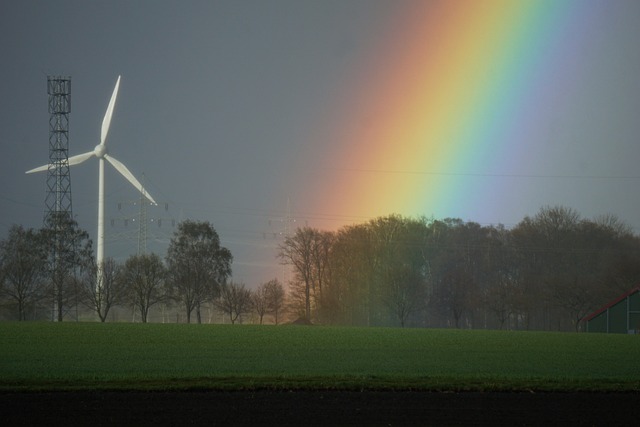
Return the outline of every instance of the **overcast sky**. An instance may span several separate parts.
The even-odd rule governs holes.
[[[0,50],[2,83],[0,181],[0,236],[4,237],[11,224],[40,227],[44,212],[46,174],[25,175],[25,171],[48,162],[47,75],[71,76],[70,156],[91,150],[99,141],[100,123],[118,75],[123,76],[108,139],[109,153],[126,165],[140,180],[143,173],[149,192],[160,204],[149,210],[149,248],[164,257],[173,222],[190,219],[210,221],[234,256],[233,279],[251,286],[283,274],[274,254],[287,216],[293,224],[332,228],[368,219],[367,213],[340,212],[340,206],[321,210],[311,203],[315,167],[326,171],[347,166],[344,158],[335,164],[327,163],[326,145],[315,134],[322,123],[330,124],[343,93],[362,71],[361,62],[374,55],[409,2],[365,0],[309,1],[43,1],[5,0],[0,3]],[[598,160],[575,144],[542,145],[530,158],[552,157],[553,165],[598,163],[584,172],[573,170],[525,170],[528,175],[570,175],[583,177],[560,181],[541,179],[530,182],[530,204],[498,206],[481,218],[474,218],[474,212],[454,211],[445,215],[479,222],[512,225],[543,206],[566,200],[585,217],[613,212],[640,233],[639,177],[640,131],[640,1],[613,1],[614,6],[597,21],[597,48],[610,66],[574,99],[575,104],[563,102],[560,125],[540,127],[539,140],[549,142],[549,135],[578,139],[596,133],[612,140],[599,142]],[[122,261],[137,250],[137,229],[132,220],[138,215],[138,195],[133,187],[108,166],[106,178],[106,255]],[[97,207],[97,163],[94,159],[71,169],[73,209],[78,223],[95,238]],[[616,98],[598,111],[598,128],[574,119],[567,111],[601,103],[603,96]],[[333,156],[340,141],[326,142]],[[403,213],[401,207],[385,206],[385,211]],[[587,31],[582,47],[589,50],[591,43]],[[462,175],[479,171],[454,170]],[[556,105],[539,106],[552,111]],[[436,208],[425,216],[440,213]]]

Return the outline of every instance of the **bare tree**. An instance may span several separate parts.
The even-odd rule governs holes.
[[[618,237],[627,237],[633,235],[633,231],[632,227],[627,224],[616,215],[612,214],[605,214],[596,217],[593,222],[598,226],[607,229],[611,232],[613,236]]]
[[[279,323],[279,318],[280,314],[284,311],[285,301],[285,291],[283,285],[276,279],[274,279],[264,284],[268,310],[274,317],[274,321],[276,325]]]
[[[387,293],[385,302],[394,315],[398,318],[401,327],[405,327],[408,319],[410,315],[423,309],[425,305],[426,298],[425,293],[425,278],[406,268],[405,272],[396,271],[394,275],[387,285]]]
[[[410,314],[420,309],[424,302],[422,298],[417,297],[425,286],[425,260],[422,249],[424,237],[426,233],[426,227],[424,222],[407,219],[397,215],[391,215],[373,220],[367,224],[369,237],[368,243],[370,247],[371,261],[370,265],[372,276],[368,292],[369,296],[370,321],[385,324],[397,317],[402,326]],[[387,310],[382,309],[385,305]]]
[[[261,283],[255,290],[251,291],[251,303],[254,311],[255,311],[259,318],[260,325],[262,325],[264,316],[268,311],[268,301],[266,285],[265,283]]]
[[[133,306],[139,310],[142,322],[146,323],[148,319],[148,314],[149,310],[152,306],[165,300],[167,296],[165,287],[166,271],[159,256],[155,254],[142,255],[132,256],[126,261],[123,272],[123,281],[128,288],[127,299]]]
[[[285,300],[285,292],[281,283],[277,279],[273,279],[265,283],[261,283],[256,289],[251,292],[251,298],[253,310],[255,311],[259,318],[260,324],[263,324],[263,320],[265,315],[269,314],[273,316],[275,325],[277,325],[279,321],[279,316],[281,315],[284,308]]]
[[[304,285],[304,298],[305,308],[304,315],[307,322],[311,322],[312,300],[313,298],[316,306],[322,300],[323,285],[327,276],[327,270],[329,263],[328,255],[332,239],[332,233],[324,232],[308,227],[298,228],[293,236],[288,236],[280,246],[278,256],[283,264],[293,266],[298,281]]]
[[[360,224],[346,227],[339,231],[334,241],[331,253],[331,271],[332,275],[329,289],[325,294],[337,302],[336,307],[340,312],[342,323],[353,325],[369,325],[370,313],[370,290],[373,279],[373,266],[374,262],[373,249],[369,243],[370,235],[367,225]]]
[[[30,229],[25,230],[22,226],[15,225],[10,228],[8,238],[0,242],[0,295],[4,298],[15,302],[18,312],[18,321],[26,320],[26,308],[43,298],[45,293],[45,280],[47,269],[47,253],[41,233]]]
[[[313,275],[313,266],[312,262],[313,248],[313,241],[316,231],[308,227],[303,228],[298,228],[293,236],[287,236],[283,244],[279,246],[279,251],[278,256],[284,265],[292,265],[299,282],[303,284],[304,288],[304,314],[307,321],[311,320],[311,304],[310,293],[312,285]]]
[[[232,282],[230,283],[223,283],[220,290],[220,294],[218,298],[215,302],[216,307],[220,309],[223,313],[228,315],[231,322],[233,325],[244,314],[250,312],[251,308],[251,292],[245,288],[245,284],[237,284]]]
[[[231,275],[231,265],[233,257],[228,249],[220,245],[220,238],[210,223],[206,222],[185,221],[179,224],[178,229],[171,240],[166,258],[169,276],[174,298],[183,304],[185,309],[188,323],[190,323],[192,311],[196,310],[197,321],[201,324],[201,313],[200,308],[203,303],[213,300],[218,294],[220,285]]]
[[[505,325],[514,312],[514,300],[517,289],[508,278],[504,278],[491,285],[487,290],[484,303],[489,311],[494,313],[499,323],[499,328],[503,329]]]
[[[55,309],[54,318],[58,321],[62,321],[69,306],[78,300],[77,289],[77,277],[92,265],[93,261],[92,243],[87,232],[79,228],[77,222],[64,213],[58,213],[49,216],[46,221],[45,226],[41,231],[45,240],[48,251],[48,272],[50,280],[50,293],[53,299]]]
[[[336,309],[334,302],[330,297],[328,291],[330,284],[331,270],[330,255],[335,238],[333,232],[323,231],[319,231],[313,239],[312,252],[311,256],[313,268],[312,270],[313,278],[312,284],[313,296],[318,316],[325,320],[333,320],[333,313]]]
[[[101,274],[102,283],[96,283],[97,279],[97,267],[95,263],[89,268],[85,272],[79,282],[79,286],[81,294],[81,301],[92,310],[96,312],[101,322],[105,322],[112,307],[123,302],[125,298],[126,288],[121,276],[122,268],[113,258],[107,258],[104,262],[102,276]]]

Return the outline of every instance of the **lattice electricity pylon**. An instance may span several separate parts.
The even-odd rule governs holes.
[[[111,217],[110,221],[111,227],[122,230],[118,232],[110,232],[109,242],[124,241],[132,241],[137,240],[137,255],[143,255],[147,253],[147,244],[149,240],[156,242],[164,241],[169,243],[173,231],[177,224],[176,219],[169,216],[163,217],[159,215],[159,209],[164,209],[165,214],[170,215],[168,202],[159,202],[155,204],[149,202],[144,196],[139,200],[118,201],[118,211],[123,212],[119,217]],[[149,230],[150,225],[154,225],[153,229]],[[147,211],[151,209],[151,216]],[[169,231],[162,231],[163,228]]]
[[[69,116],[71,109],[71,82],[70,77],[48,76],[49,114],[49,162],[47,180],[47,186],[45,222],[52,216],[59,217],[67,215],[72,219],[71,183],[68,160],[69,130]]]

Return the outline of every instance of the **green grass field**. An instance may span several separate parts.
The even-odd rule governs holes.
[[[490,331],[284,326],[87,323],[0,323],[0,390],[59,390],[82,389],[165,390],[198,389],[389,389],[511,391],[640,391],[640,337],[623,335]]]

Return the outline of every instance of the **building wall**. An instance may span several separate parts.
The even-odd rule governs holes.
[[[599,314],[599,315],[588,321],[587,330],[588,332],[605,333],[607,332],[607,311],[605,311]]]
[[[626,298],[609,308],[609,333],[627,333],[627,300]]]
[[[587,332],[614,333],[640,333],[640,292],[635,292],[607,309],[595,317],[588,321]]]
[[[640,333],[640,292],[637,292],[629,296],[629,328],[635,331],[635,333]]]

